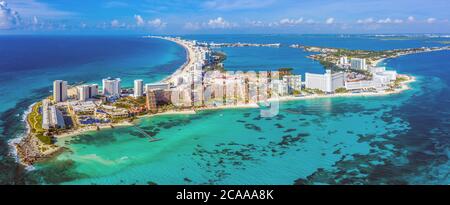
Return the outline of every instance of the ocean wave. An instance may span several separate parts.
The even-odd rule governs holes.
[[[29,113],[30,114],[32,111],[32,107],[37,103],[34,103],[30,105],[27,110],[24,111],[21,121],[24,122],[25,122],[26,128],[25,132],[19,133],[14,137],[12,139],[8,140],[9,152],[9,156],[12,156],[15,160],[16,163],[20,163],[20,159],[15,145],[21,142],[21,140],[27,136],[31,131],[31,128],[27,122],[26,124],[26,119]],[[27,165],[25,169],[29,171],[36,169],[33,166],[29,165]]]

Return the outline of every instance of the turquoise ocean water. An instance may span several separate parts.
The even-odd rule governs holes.
[[[272,118],[259,118],[260,109],[235,109],[200,112],[194,115],[179,115],[144,118],[137,122],[139,127],[163,140],[151,143],[134,128],[124,127],[89,133],[61,140],[57,143],[70,149],[53,160],[36,165],[33,171],[22,171],[3,177],[4,182],[57,184],[147,184],[151,182],[159,184],[381,184],[449,184],[449,109],[447,105],[449,101],[449,51],[437,52],[411,55],[385,61],[386,66],[417,77],[417,81],[411,84],[412,89],[396,95],[377,97],[350,97],[283,102],[280,108],[280,114]],[[213,35],[209,36],[184,36],[190,39],[220,42],[251,42],[291,44],[300,43],[311,45],[376,50],[440,45],[439,39],[416,37],[406,40],[390,40],[368,36],[310,35]],[[295,49],[283,48],[227,48],[223,50],[228,56],[225,66],[232,70],[260,70],[282,67],[294,67],[296,73],[313,72],[324,72],[318,63],[305,58],[308,53]],[[149,61],[148,73],[159,73],[160,65],[152,62],[161,60],[162,67],[169,65],[182,64],[184,57],[182,49],[170,43],[161,47],[171,47],[174,53],[161,51],[161,55],[169,55],[165,61],[142,53],[144,59]],[[6,157],[2,161],[2,167],[15,167]],[[123,70],[118,68],[109,75],[121,77]],[[133,78],[132,74],[127,80],[129,84]],[[127,63],[116,57],[117,62]],[[137,65],[134,72],[140,73]],[[164,76],[164,71],[158,76]]]

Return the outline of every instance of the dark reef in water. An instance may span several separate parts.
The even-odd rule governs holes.
[[[40,183],[55,184],[60,184],[67,181],[70,181],[84,178],[89,176],[74,171],[76,165],[74,161],[70,160],[55,160],[51,162],[50,161],[48,165],[47,166],[41,169],[31,172],[31,174],[36,176],[37,177],[41,179]]]
[[[245,128],[252,130],[254,130],[260,132],[262,131],[261,127],[258,126],[253,124],[247,123],[245,124]]]
[[[423,94],[415,96],[398,107],[393,107],[393,109],[382,114],[380,118],[388,124],[407,123],[408,125],[404,130],[394,129],[394,130],[387,128],[388,133],[381,135],[375,133],[362,135],[358,133],[358,143],[369,143],[371,147],[369,155],[354,155],[350,158],[344,157],[334,165],[334,169],[330,170],[319,169],[308,177],[295,180],[293,184],[313,184],[317,183],[336,184],[439,184],[448,182],[449,175],[436,170],[443,166],[448,166],[449,161],[448,152],[450,148],[450,126],[448,126],[450,107],[441,105],[442,102],[448,101],[448,87],[439,91],[435,90],[425,90]],[[362,114],[371,114],[376,110],[367,110]],[[340,149],[334,153],[341,153]],[[432,82],[423,81],[427,84]],[[431,87],[431,85],[422,87]],[[348,132],[350,135],[354,132]],[[442,98],[437,100],[434,98]]]
[[[105,132],[98,132],[94,134],[96,135],[84,134],[80,135],[73,138],[68,142],[71,144],[78,144],[93,145],[98,147],[107,145],[116,142],[116,140],[113,136],[113,135],[112,131],[109,131]],[[115,133],[118,130],[114,130]]]
[[[194,161],[199,166],[211,173],[215,173],[214,178],[209,180],[206,184],[213,184],[220,181],[225,177],[231,174],[225,171],[232,169],[246,169],[247,166],[251,166],[251,163],[246,163],[246,161],[255,163],[263,157],[268,156],[276,157],[286,154],[286,150],[297,147],[304,139],[310,135],[309,133],[299,133],[295,136],[289,135],[282,136],[279,142],[274,141],[270,141],[266,144],[261,145],[251,144],[241,144],[236,142],[222,143],[215,144],[213,148],[207,148],[201,145],[197,145],[194,152],[191,154]],[[265,139],[265,137],[259,137],[256,139]]]

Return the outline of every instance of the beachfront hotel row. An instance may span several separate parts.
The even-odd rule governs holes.
[[[367,92],[385,92],[397,78],[397,71],[390,71],[382,67],[367,65],[365,59],[341,57],[336,64],[339,68],[349,70],[345,72],[334,72],[327,70],[323,74],[313,73],[305,73],[304,82],[301,75],[292,74],[291,71],[285,72],[266,72],[252,73],[211,71],[205,73],[205,68],[215,63],[215,57],[209,46],[193,41],[184,40],[177,38],[160,37],[180,43],[193,52],[189,53],[189,63],[185,64],[183,69],[177,71],[167,79],[157,83],[146,83],[141,79],[134,80],[133,88],[122,88],[120,78],[113,78],[109,77],[102,80],[102,87],[96,84],[69,86],[67,81],[55,80],[53,84],[53,97],[43,101],[42,112],[43,118],[42,127],[47,130],[88,126],[111,123],[144,114],[151,114],[171,110],[189,109],[203,107],[216,107],[226,105],[237,105],[255,103],[268,99],[287,96],[298,97],[321,95],[332,95],[339,91],[344,91],[352,93]]]

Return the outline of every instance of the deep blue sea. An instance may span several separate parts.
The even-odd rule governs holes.
[[[101,78],[110,76],[123,78],[125,86],[130,86],[134,78],[142,78],[147,81],[156,81],[171,73],[185,61],[185,51],[175,43],[154,39],[143,39],[136,36],[119,37],[33,36],[0,36],[0,87],[2,91],[0,101],[0,184],[146,184],[150,182],[161,184],[410,184],[450,184],[449,92],[450,72],[450,52],[446,51],[409,55],[383,62],[388,68],[416,76],[418,80],[411,84],[412,89],[399,94],[379,97],[360,97],[304,100],[281,103],[280,115],[273,118],[259,118],[259,109],[205,111],[194,115],[159,116],[140,120],[137,125],[163,140],[151,144],[132,128],[120,128],[89,133],[61,140],[57,143],[71,149],[52,160],[36,165],[34,170],[28,171],[16,163],[7,142],[24,132],[23,113],[33,102],[50,94],[51,82],[55,79],[64,79],[72,83],[83,81],[100,83]],[[381,50],[386,49],[428,46],[444,46],[443,39],[420,37],[392,38],[357,35],[190,35],[183,38],[219,42],[282,43],[282,48],[221,48],[227,55],[225,65],[228,70],[264,70],[282,67],[293,67],[296,73],[313,72],[323,72],[323,68],[318,63],[306,58],[309,53],[286,47],[294,43],[318,46]]]

